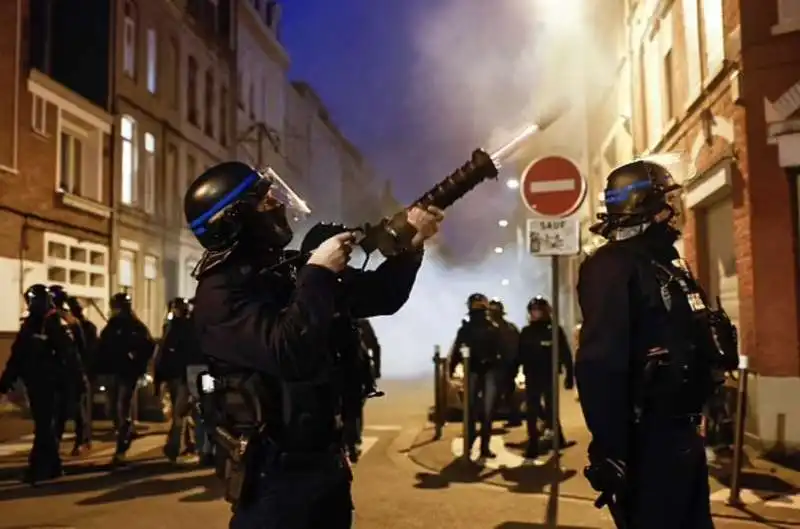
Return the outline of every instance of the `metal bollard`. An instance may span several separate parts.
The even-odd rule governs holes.
[[[434,402],[433,419],[435,430],[434,439],[439,441],[442,437],[442,433],[444,421],[443,402],[443,361],[441,357],[439,345],[435,345],[433,358],[434,368]]]
[[[739,367],[738,371],[739,377],[737,389],[737,404],[735,420],[735,429],[733,466],[731,480],[730,495],[727,503],[732,506],[743,506],[740,496],[741,484],[741,473],[743,453],[748,384],[748,368],[749,362],[747,356],[740,356]]]
[[[463,439],[463,461],[468,462],[471,460],[471,451],[472,439],[470,438],[471,414],[470,389],[470,349],[465,344],[459,349],[462,355],[464,372],[463,387],[463,417],[462,421]]]

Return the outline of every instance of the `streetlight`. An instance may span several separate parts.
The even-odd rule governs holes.
[[[503,228],[508,226],[508,221],[504,219],[502,219],[498,221],[498,225]]]
[[[508,286],[510,282],[508,279],[502,279],[501,284],[503,286]]]
[[[518,179],[514,178],[509,178],[506,182],[507,187],[510,189],[518,189],[520,184]]]
[[[498,246],[494,248],[494,252],[497,254],[502,254],[504,250],[503,249],[503,248]]]

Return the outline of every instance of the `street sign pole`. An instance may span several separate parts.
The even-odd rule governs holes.
[[[553,463],[556,471],[560,470],[560,422],[559,418],[560,392],[559,373],[560,345],[559,292],[559,257],[555,255],[551,257],[552,277],[552,291],[551,295],[552,305],[551,325],[552,331],[552,345],[551,349],[552,359],[552,427],[553,439],[552,443],[553,451]]]

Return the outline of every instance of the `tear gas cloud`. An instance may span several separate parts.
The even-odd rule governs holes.
[[[413,15],[410,34],[417,56],[411,83],[413,105],[425,118],[425,130],[419,133],[432,145],[429,156],[439,168],[439,178],[464,161],[451,157],[459,151],[464,160],[476,145],[493,150],[538,116],[552,111],[555,107],[581,100],[587,81],[596,90],[612,85],[619,56],[603,56],[586,8],[594,0],[506,0],[497,3],[484,0],[439,0],[426,3]],[[513,224],[502,234],[496,221],[512,217],[519,206],[519,195],[498,183],[485,183],[450,209],[443,227],[447,244],[456,246],[463,258],[458,266],[429,251],[410,300],[397,315],[373,320],[383,347],[384,373],[388,376],[410,376],[430,372],[434,344],[440,344],[445,355],[466,312],[466,297],[475,291],[502,298],[513,323],[525,325],[525,305],[532,296],[550,293],[548,260],[518,259],[517,237],[513,236]],[[511,164],[503,168],[501,179],[516,176],[518,168]],[[492,252],[493,246],[504,245],[506,251],[499,256]],[[577,141],[571,137],[564,142]]]

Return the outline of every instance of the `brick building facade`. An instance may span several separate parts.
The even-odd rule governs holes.
[[[800,162],[794,117],[800,107],[800,9],[790,10],[791,3],[776,1],[752,2],[741,0],[630,0],[616,3],[624,7],[624,19],[608,20],[609,30],[627,35],[625,42],[609,42],[609,52],[621,55],[620,80],[592,105],[599,131],[590,142],[592,197],[597,197],[608,170],[636,155],[671,152],[680,153],[684,162],[674,170],[685,189],[686,224],[680,248],[712,298],[718,297],[740,328],[741,354],[747,357],[754,374],[751,388],[749,432],[768,448],[800,445],[800,410],[787,395],[800,395],[800,343],[798,339],[797,172]],[[601,206],[595,202],[592,214]]]

